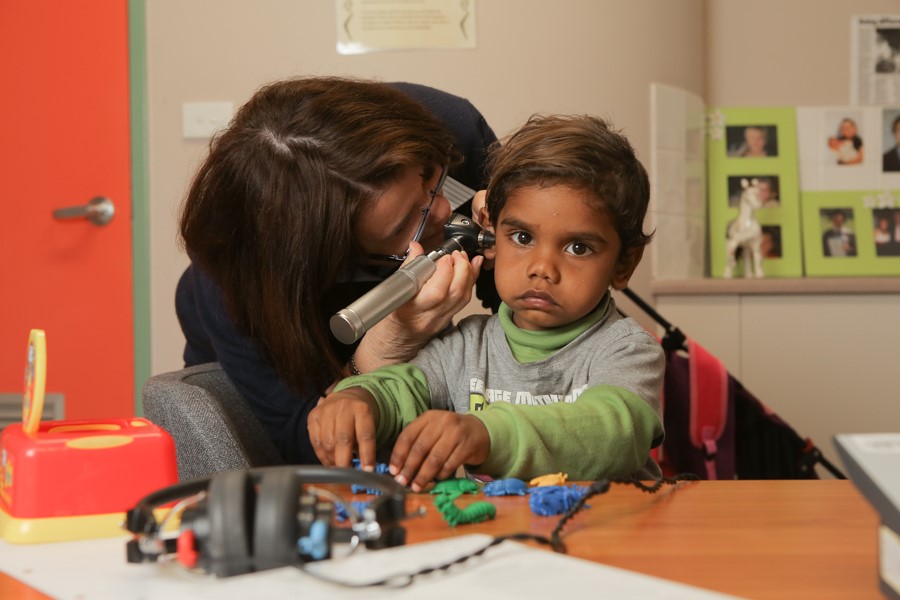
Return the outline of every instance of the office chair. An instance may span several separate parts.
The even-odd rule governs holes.
[[[218,363],[208,363],[149,377],[142,389],[144,416],[170,433],[175,442],[179,479],[185,480],[209,476],[220,471],[283,464],[281,457],[261,425]]]

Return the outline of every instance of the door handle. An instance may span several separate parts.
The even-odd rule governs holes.
[[[103,197],[95,197],[90,200],[88,204],[81,206],[64,207],[53,211],[53,217],[57,219],[62,219],[85,218],[96,226],[103,226],[109,223],[115,214],[115,208],[113,203],[109,198]]]

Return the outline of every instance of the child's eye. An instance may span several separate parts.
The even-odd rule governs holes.
[[[517,231],[510,234],[510,239],[515,243],[521,245],[530,245],[532,241],[532,237],[529,233],[522,231]]]
[[[574,255],[579,256],[584,256],[594,253],[593,249],[586,244],[582,242],[572,242],[566,246],[566,251]]]

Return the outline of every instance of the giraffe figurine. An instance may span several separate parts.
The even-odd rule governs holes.
[[[762,205],[756,178],[748,181],[745,177],[741,182],[742,188],[738,217],[729,223],[727,230],[726,249],[727,260],[724,274],[724,278],[732,278],[737,261],[737,253],[740,248],[744,261],[744,276],[760,278],[764,276],[762,265],[762,229],[754,214]]]

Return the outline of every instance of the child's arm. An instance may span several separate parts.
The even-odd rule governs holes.
[[[652,445],[661,439],[663,429],[659,417],[649,404],[628,390],[617,386],[600,385],[586,389],[574,403],[559,403],[543,406],[523,406],[499,402],[489,405],[485,410],[472,414],[484,424],[490,435],[490,457],[473,470],[498,478],[513,477],[524,479],[547,473],[565,471],[571,480],[593,480],[630,475],[645,465]]]
[[[659,400],[665,366],[665,357],[657,341],[635,325],[629,328],[636,333],[616,337],[614,342],[590,354],[588,386],[574,402],[535,406],[493,402],[484,411],[472,413],[483,422],[490,433],[491,454],[484,464],[475,467],[475,471],[496,477],[515,477],[526,479],[546,473],[566,471],[571,479],[592,480],[633,474],[646,464],[656,471],[656,467],[647,462],[650,448],[662,442],[663,429]]]

